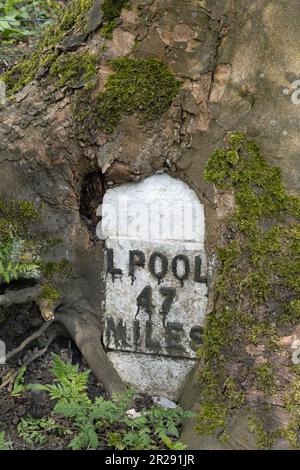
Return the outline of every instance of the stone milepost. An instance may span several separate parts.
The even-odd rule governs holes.
[[[203,206],[194,192],[183,182],[165,175],[156,175],[146,179],[139,183],[132,183],[108,190],[104,198],[102,209],[102,224],[99,236],[105,239],[106,247],[106,265],[105,282],[106,290],[104,310],[105,314],[105,327],[103,340],[110,358],[124,380],[140,391],[176,399],[187,375],[194,365],[197,350],[201,344],[202,328],[207,302],[206,256],[204,246],[204,237],[205,231]]]

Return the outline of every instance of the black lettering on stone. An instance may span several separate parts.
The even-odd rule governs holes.
[[[165,297],[166,297],[163,303],[161,308],[160,313],[163,317],[163,326],[165,327],[166,320],[167,316],[170,311],[173,302],[176,295],[176,289],[174,288],[161,287],[160,290],[160,294]]]
[[[168,322],[166,326],[166,347],[167,349],[175,352],[180,351],[185,351],[184,347],[181,343],[181,337],[184,332],[182,324],[177,322]]]
[[[190,268],[190,263],[188,257],[184,255],[178,255],[173,259],[172,266],[172,270],[175,277],[177,279],[180,281],[182,286],[184,285],[184,281],[187,280],[190,274],[191,269]],[[179,261],[183,262],[184,268],[184,273],[180,275],[178,272],[178,265]]]
[[[132,280],[132,284],[133,286],[135,279],[136,281],[135,272],[135,267],[145,267],[145,254],[141,251],[137,250],[133,250],[129,252],[129,277],[130,275]]]
[[[148,320],[146,321],[145,340],[145,346],[150,350],[153,352],[157,353],[160,352],[161,348],[161,346],[158,340],[153,340],[152,336],[153,332],[153,328],[152,321]]]
[[[127,343],[126,332],[126,323],[123,324],[123,320],[119,320],[118,324],[116,325],[113,317],[108,317],[107,321],[106,330],[106,341],[109,346],[110,344],[112,334],[115,344],[116,349],[121,348],[127,348],[131,346]]]
[[[137,303],[138,309],[137,308],[136,319],[141,309],[145,311],[149,316],[149,320],[151,320],[151,318],[154,313],[155,308],[153,304],[152,303],[152,290],[151,286],[146,286],[138,297],[137,299]]]
[[[122,269],[118,268],[115,268],[114,263],[114,254],[113,249],[107,249],[107,273],[110,274],[111,274],[113,283],[114,283],[116,277],[119,276],[121,279],[123,274],[123,273]]]
[[[197,282],[205,284],[207,284],[207,278],[208,277],[200,275],[202,274],[202,261],[201,256],[196,256],[195,259],[195,272],[194,281]]]
[[[140,322],[139,320],[135,320],[133,323],[133,341],[135,350],[139,349],[138,348],[141,337],[141,329]]]
[[[167,257],[163,254],[159,252],[154,252],[151,256],[149,262],[149,270],[152,275],[158,280],[159,285],[166,275],[168,271],[168,261]],[[156,263],[157,259],[161,259],[161,271],[159,272],[156,271]]]
[[[192,327],[190,333],[190,340],[191,338],[190,347],[195,351],[197,351],[201,345],[202,343],[203,332],[203,328],[202,327],[197,325],[197,326]]]

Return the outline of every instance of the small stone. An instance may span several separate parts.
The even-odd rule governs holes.
[[[154,404],[163,408],[172,409],[173,409],[177,408],[177,404],[174,402],[165,397],[159,396],[154,396],[153,399]]]
[[[130,419],[134,419],[141,416],[141,414],[134,409],[131,409],[126,411],[126,416]]]

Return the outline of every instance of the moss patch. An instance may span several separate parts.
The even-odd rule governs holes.
[[[104,38],[109,39],[112,37],[112,33],[114,29],[117,25],[115,19],[120,16],[122,9],[128,4],[128,0],[105,0],[103,4],[103,13],[104,25],[102,29],[101,33]]]
[[[93,0],[73,0],[69,6],[65,10],[59,22],[55,25],[46,28],[38,44],[37,49],[27,58],[22,62],[13,67],[3,74],[0,78],[5,82],[8,96],[11,96],[20,90],[27,84],[33,80],[37,72],[43,67],[49,66],[54,61],[58,54],[56,46],[64,37],[68,33],[74,32],[76,34],[85,31],[87,23],[87,14],[92,5]]]
[[[46,279],[51,279],[59,277],[62,278],[66,277],[70,275],[72,271],[72,265],[68,260],[64,259],[58,262],[48,262],[43,264],[41,268],[43,275]]]
[[[107,133],[111,133],[120,121],[123,115],[137,113],[142,121],[150,120],[156,118],[168,109],[179,90],[180,84],[173,73],[165,64],[158,60],[154,59],[145,60],[126,57],[122,57],[112,61],[112,66],[115,72],[108,80],[106,87],[104,91],[96,95],[88,109],[86,105],[86,96],[84,95],[78,100],[75,109],[75,118],[80,122],[87,121],[89,126],[93,124],[102,129]]]
[[[81,54],[76,53],[63,55],[57,58],[50,68],[49,75],[50,80],[52,79],[58,78],[56,83],[59,88],[65,87],[70,88],[78,88],[83,87],[87,89],[91,87],[95,84],[95,80],[97,69],[97,55],[86,52]]]
[[[62,292],[55,288],[51,285],[50,284],[46,284],[45,286],[44,284],[40,297],[40,299],[45,301],[47,302],[49,306],[54,305],[56,304],[61,297],[62,296]]]
[[[128,2],[128,0],[105,0],[103,4],[103,15],[105,22],[112,22],[115,18],[119,17],[123,8]]]
[[[40,212],[31,201],[23,200],[16,201],[14,200],[0,200],[0,241],[3,242],[13,238],[29,238],[29,231],[31,226],[40,219]]]
[[[264,406],[271,402],[271,396],[276,393],[277,373],[276,367],[270,362],[257,366],[250,353],[256,345],[263,346],[266,355],[278,347],[278,340],[299,318],[300,270],[300,200],[287,194],[283,186],[279,169],[268,166],[255,142],[248,139],[241,132],[230,136],[227,148],[215,152],[207,164],[205,176],[208,181],[213,183],[221,190],[227,190],[234,193],[236,207],[232,218],[228,223],[228,231],[227,242],[218,249],[220,264],[216,288],[218,299],[214,312],[207,317],[202,347],[198,353],[204,364],[200,379],[202,390],[199,418],[195,427],[200,434],[207,434],[208,429],[205,423],[209,418],[209,430],[211,434],[220,428],[220,415],[225,427],[232,410],[248,404],[247,394],[251,389],[259,392]],[[226,394],[226,384],[229,378],[234,381],[237,394],[245,398],[239,404],[233,399],[232,394]],[[221,412],[215,420],[212,411],[221,408],[226,411],[226,416]],[[256,405],[258,414],[261,404],[258,400]],[[286,379],[285,387],[288,395],[289,385]]]
[[[12,281],[21,278],[38,278],[40,273],[40,261],[38,245],[31,235],[30,230],[34,224],[40,219],[40,214],[31,201],[22,200],[18,201],[10,200],[0,200],[0,283],[8,284]]]

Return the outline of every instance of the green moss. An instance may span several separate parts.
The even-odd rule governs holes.
[[[102,37],[106,38],[107,39],[111,39],[113,30],[116,26],[116,22],[114,20],[105,24],[102,29],[101,32]]]
[[[55,288],[49,284],[45,284],[47,285],[44,285],[40,296],[41,300],[48,301],[46,302],[50,305],[55,305],[62,295],[62,292]]]
[[[63,87],[74,88],[84,86],[84,89],[94,85],[97,68],[97,55],[86,52],[79,54],[75,53],[71,54],[66,54],[57,58],[50,68],[49,73],[49,78],[53,80],[53,78],[58,77],[57,86],[61,88]]]
[[[270,431],[266,429],[264,421],[262,417],[254,416],[249,417],[249,428],[251,432],[253,432],[256,437],[257,445],[259,449],[264,450],[268,450],[272,448],[278,439],[284,439],[289,445],[290,449],[297,449],[299,442],[299,419],[291,419],[287,426],[280,428],[275,429]]]
[[[31,226],[40,219],[40,212],[31,201],[23,200],[15,201],[17,200],[0,200],[0,242],[14,238],[21,238],[25,239],[29,237],[29,231]]]
[[[103,15],[104,21],[109,23],[113,21],[115,18],[119,17],[123,8],[128,2],[128,0],[105,0],[102,7],[103,9]]]
[[[263,421],[257,417],[250,417],[249,420],[249,428],[252,433],[256,436],[257,445],[259,449],[266,450],[271,449],[275,442],[277,437],[275,433],[273,432],[268,432],[264,427]]]
[[[14,280],[29,278],[38,278],[40,274],[40,266],[39,247],[31,233],[32,226],[40,219],[40,214],[31,201],[22,200],[18,201],[10,200],[0,200],[0,282],[8,284]]]
[[[294,324],[296,325],[300,320],[300,300],[296,299],[289,302],[285,305],[283,313],[280,318],[279,322],[283,325],[289,325]]]
[[[45,29],[38,44],[37,49],[28,57],[22,62],[13,67],[3,74],[0,78],[5,82],[6,86],[7,95],[10,96],[21,90],[26,85],[33,80],[40,68],[48,66],[55,60],[58,55],[58,51],[56,46],[64,37],[68,33],[73,31],[77,34],[85,30],[87,22],[87,13],[92,6],[93,0],[73,0],[69,6],[65,10],[60,20],[56,25],[52,25]]]
[[[228,410],[227,409],[226,404],[222,403],[210,402],[205,402],[200,408],[197,419],[196,427],[195,428],[197,433],[201,435],[212,435],[216,432],[221,432],[225,429],[227,414]]]
[[[255,378],[256,384],[258,389],[264,392],[266,395],[271,396],[274,392],[276,388],[275,387],[275,383],[273,369],[271,364],[269,363],[265,363],[260,365],[255,369]]]
[[[58,262],[49,262],[42,265],[41,270],[43,274],[46,279],[50,279],[58,277],[65,277],[70,275],[72,271],[72,265],[68,260],[64,259],[62,261]]]
[[[252,387],[264,392],[265,404],[271,403],[271,396],[276,393],[277,371],[270,362],[258,367],[249,362],[249,353],[255,345],[259,345],[267,351],[279,347],[279,339],[282,334],[281,328],[292,327],[300,317],[299,306],[300,280],[300,200],[286,193],[282,183],[279,169],[268,166],[256,143],[240,133],[229,136],[227,148],[216,150],[208,162],[205,173],[207,181],[214,183],[218,189],[230,191],[235,197],[235,210],[233,215],[228,221],[228,241],[218,248],[220,266],[216,286],[217,305],[214,312],[207,316],[202,346],[198,354],[203,362],[203,368],[200,376],[201,390],[200,411],[197,426],[197,432],[217,429],[221,424],[217,415],[213,426],[214,413],[210,413],[209,426],[203,426],[205,414],[221,406],[226,412],[225,422],[230,417],[233,409],[247,405],[247,395],[244,394],[242,380],[247,369],[247,389]],[[236,403],[232,395],[224,393],[224,387],[229,378],[233,379],[238,393],[245,398],[244,402]],[[264,435],[264,427],[258,429],[259,441],[267,447],[275,436]],[[287,391],[290,384],[286,383]]]
[[[165,64],[158,60],[154,59],[143,60],[126,57],[122,57],[112,61],[112,66],[115,72],[108,80],[105,90],[97,95],[88,110],[86,104],[86,96],[82,96],[75,106],[75,117],[79,122],[86,121],[88,126],[93,124],[109,133],[113,131],[120,121],[123,115],[137,113],[142,121],[150,120],[159,116],[168,109],[179,90],[180,84],[173,73]]]

